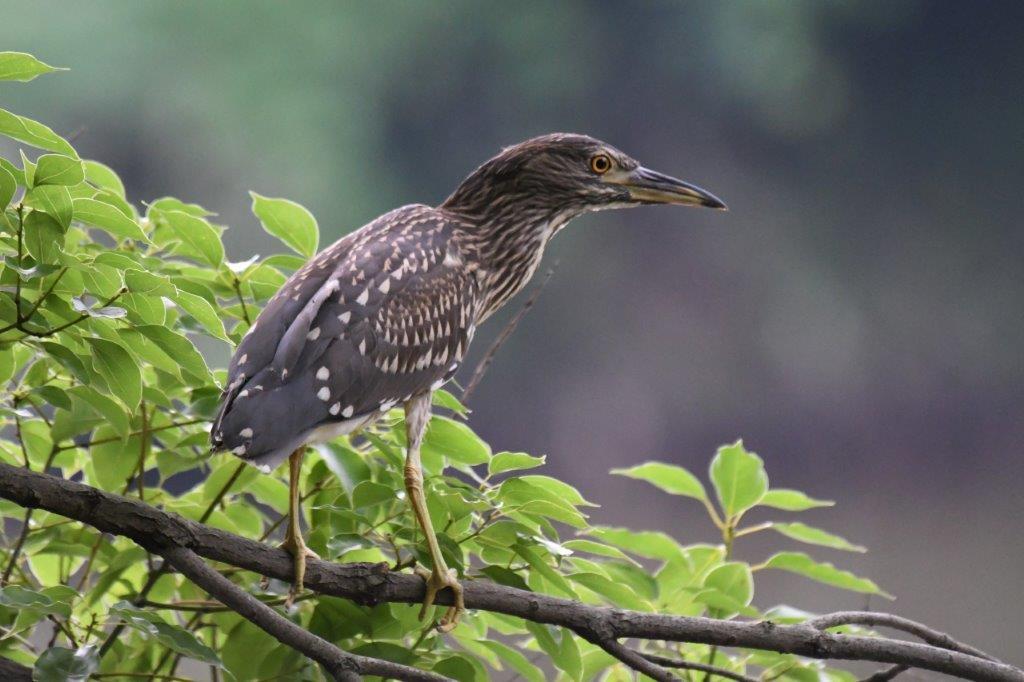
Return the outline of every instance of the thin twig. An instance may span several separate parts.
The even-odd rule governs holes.
[[[860,682],[888,682],[909,669],[907,666],[901,665],[895,665],[879,671],[867,677],[860,680]]]
[[[516,314],[512,317],[492,344],[474,371],[462,394],[462,402],[467,403],[493,361],[496,354],[515,330],[523,318],[527,314],[541,294],[554,273],[557,266],[557,262],[547,272],[541,282]]]
[[[734,680],[738,682],[759,682],[754,678],[722,668],[697,662],[693,662],[647,653],[637,652],[642,656],[649,661],[658,665],[669,668],[675,668],[698,671]]]
[[[629,667],[659,682],[677,682],[678,677],[670,671],[649,660],[643,655],[627,647],[616,640],[597,637],[592,642]]]
[[[959,652],[994,662],[1002,662],[993,656],[976,648],[956,640],[947,634],[906,618],[890,614],[862,611],[848,611],[829,614],[808,620],[806,624],[821,630],[837,627],[843,625],[882,626],[912,634],[928,644],[941,648]]]

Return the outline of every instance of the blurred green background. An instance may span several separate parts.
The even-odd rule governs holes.
[[[943,628],[1017,664],[1024,663],[1024,638],[1016,624],[1024,605],[1024,229],[1024,4],[1017,2],[654,2],[628,3],[0,2],[0,49],[25,51],[73,71],[2,89],[2,106],[45,122],[74,139],[77,149],[118,169],[136,201],[171,194],[204,204],[232,227],[225,237],[233,261],[277,248],[248,213],[248,189],[301,201],[319,218],[325,244],[398,204],[441,201],[469,170],[507,144],[551,130],[583,132],[605,139],[652,167],[707,187],[730,203],[729,214],[658,208],[593,215],[575,223],[552,243],[547,262],[561,264],[546,291],[497,360],[474,399],[472,425],[497,448],[549,454],[550,469],[603,505],[594,515],[601,522],[666,529],[686,541],[713,538],[700,510],[605,472],[654,457],[700,470],[717,445],[741,437],[765,458],[774,483],[839,501],[816,521],[872,548],[867,556],[832,557],[899,596],[898,604],[869,603]],[[786,601],[817,610],[865,607],[863,599],[784,577],[764,576],[760,605]],[[480,357],[515,306],[479,334],[474,356]],[[760,559],[757,536],[739,547],[745,559]]]

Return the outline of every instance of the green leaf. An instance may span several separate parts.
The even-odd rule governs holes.
[[[543,672],[519,651],[500,642],[488,639],[480,639],[479,643],[493,652],[506,663],[522,678],[528,682],[544,682],[545,678]]]
[[[195,319],[212,336],[230,343],[222,322],[221,318],[211,304],[203,297],[184,291],[178,291],[172,298],[181,308]]]
[[[664,533],[655,531],[635,531],[625,528],[593,527],[587,533],[606,543],[613,545],[638,556],[655,559],[670,560],[684,557],[683,549],[676,541]]]
[[[499,452],[493,456],[488,465],[488,474],[492,476],[510,471],[534,468],[545,464],[545,456],[536,457],[523,452]]]
[[[490,447],[465,424],[447,417],[435,415],[431,419],[424,439],[423,448],[424,453],[435,454],[446,457],[454,462],[470,466],[488,462],[491,456]]]
[[[69,186],[76,185],[84,181],[85,177],[83,165],[80,159],[71,157],[61,154],[46,154],[39,157],[36,161],[36,168],[33,182],[35,186],[47,184]]]
[[[0,605],[18,610],[32,610],[41,615],[59,615],[66,618],[71,616],[71,608],[69,604],[54,600],[51,596],[17,585],[9,585],[0,589]]]
[[[391,487],[372,481],[363,481],[356,486],[352,494],[353,508],[357,509],[392,501],[397,499],[396,491]]]
[[[704,580],[704,586],[718,590],[743,606],[747,606],[752,602],[754,591],[753,577],[748,564],[737,562],[726,562],[712,569]]]
[[[632,589],[616,581],[611,580],[605,576],[590,572],[572,574],[568,576],[570,580],[583,586],[595,593],[607,599],[609,604],[616,607],[638,610],[650,609],[648,604],[638,597]]]
[[[130,432],[130,419],[124,408],[113,400],[102,394],[90,385],[80,385],[69,388],[66,392],[74,399],[80,400],[89,406],[91,410],[104,419],[122,439]],[[57,346],[57,344],[47,344],[48,351],[53,354],[52,346]],[[69,362],[71,357],[64,357],[61,362]]]
[[[77,157],[75,150],[68,142],[48,127],[38,122],[12,113],[0,108],[0,134],[36,147],[65,154],[69,156]]]
[[[545,491],[552,499],[576,506],[588,506],[595,507],[600,506],[585,500],[576,488],[560,480],[548,476],[538,475],[525,475],[517,479],[522,482]]]
[[[28,82],[41,75],[57,71],[68,70],[63,68],[48,65],[29,54],[21,52],[0,52],[0,80],[7,81],[13,81]]]
[[[579,598],[567,580],[548,564],[544,560],[537,552],[535,548],[527,545],[518,540],[511,548],[530,565],[531,569],[538,573],[560,591],[574,599]]]
[[[123,183],[117,174],[108,166],[100,162],[92,160],[84,160],[85,178],[88,182],[102,189],[105,189],[124,199],[125,197],[125,189]]]
[[[265,197],[250,191],[252,199],[252,211],[260,220],[265,230],[305,257],[310,258],[316,253],[319,239],[319,230],[316,220],[310,212],[298,203],[286,199]]]
[[[764,568],[778,569],[802,575],[816,581],[836,587],[860,593],[877,594],[890,599],[895,598],[880,589],[877,584],[869,579],[858,577],[851,573],[837,568],[832,563],[822,562],[817,562],[806,554],[798,552],[781,552],[772,556],[763,564]]]
[[[776,523],[771,524],[772,529],[788,537],[801,542],[842,550],[856,552],[866,552],[866,547],[852,544],[843,538],[825,531],[799,522],[787,523]]]
[[[73,202],[68,188],[60,185],[39,185],[30,190],[26,197],[26,203],[54,218],[60,225],[62,229],[66,231],[71,223],[73,215]]]
[[[0,167],[0,214],[9,205],[17,190],[17,182],[15,177],[9,171],[4,168]]]
[[[90,449],[90,460],[95,484],[102,489],[121,492],[137,468],[141,445],[140,437],[134,436],[123,442],[120,438],[93,445]],[[92,434],[93,441],[106,441],[119,435],[114,429],[102,423]]]
[[[33,668],[32,677],[33,682],[85,682],[99,666],[99,660],[98,653],[93,645],[80,647],[77,651],[61,647],[50,647],[39,656]]]
[[[563,542],[564,547],[575,552],[582,552],[595,555],[624,560],[633,564],[637,564],[636,561],[620,550],[609,545],[585,539],[575,539]]]
[[[728,517],[738,516],[759,502],[768,489],[768,480],[762,460],[755,454],[745,450],[741,440],[733,444],[719,448],[710,466],[710,476],[722,508]]]
[[[93,350],[93,367],[106,381],[112,394],[119,398],[127,407],[133,410],[138,407],[141,400],[142,384],[140,369],[130,354],[122,347],[116,343],[101,338],[85,338]]]
[[[95,199],[85,198],[73,199],[74,216],[76,220],[102,229],[116,238],[131,239],[144,242],[149,242],[147,237],[138,223],[118,209],[107,203]]]
[[[59,223],[47,213],[33,211],[24,219],[24,237],[25,247],[37,263],[47,263],[52,264],[56,262],[64,245],[64,231]]]
[[[834,506],[834,501],[814,499],[799,491],[788,489],[771,489],[763,496],[758,505],[770,507],[788,511],[803,511],[814,508]]]
[[[127,625],[147,635],[155,637],[160,643],[178,653],[198,661],[219,666],[222,666],[221,660],[214,651],[198,640],[192,633],[177,625],[173,625],[155,614],[135,607],[125,601],[120,601],[110,608],[111,616],[122,619]]]
[[[165,219],[175,234],[187,244],[193,253],[215,268],[219,267],[224,261],[224,250],[219,232],[205,220],[181,211],[162,211],[158,214]]]
[[[212,380],[209,369],[203,357],[188,338],[160,325],[138,325],[135,329],[146,336],[156,344],[166,353],[172,357],[187,371],[195,376],[208,381]]]
[[[645,481],[670,494],[680,495],[700,500],[706,500],[707,496],[703,486],[696,476],[681,467],[658,462],[648,462],[633,467],[612,469],[610,473]]]

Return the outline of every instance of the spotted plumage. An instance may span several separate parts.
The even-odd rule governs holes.
[[[330,246],[295,273],[267,305],[240,344],[230,364],[227,387],[210,436],[215,449],[229,451],[267,470],[289,457],[289,518],[284,545],[293,555],[294,577],[290,597],[301,591],[306,558],[311,555],[302,538],[298,483],[304,446],[361,428],[400,403],[404,408],[408,448],[404,472],[405,490],[428,546],[432,567],[427,579],[422,619],[440,589],[450,589],[454,597],[438,628],[453,628],[465,606],[456,573],[446,567],[424,498],[420,451],[430,417],[431,393],[453,376],[465,356],[477,326],[524,287],[538,266],[548,241],[571,219],[588,211],[656,203],[668,203],[725,208],[717,198],[689,184],[644,168],[625,154],[594,138],[554,133],[510,147],[472,172],[440,207],[413,205],[393,210]]]
[[[261,466],[274,467],[301,443],[324,439],[362,425],[415,395],[438,387],[453,376],[470,344],[482,299],[479,271],[461,266],[478,255],[457,218],[423,205],[398,208],[333,244],[297,271],[270,301],[240,345],[230,365],[224,404],[213,430],[214,444]]]

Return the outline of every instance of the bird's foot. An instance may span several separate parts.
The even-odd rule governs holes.
[[[453,593],[453,605],[448,608],[437,625],[438,632],[448,632],[456,627],[461,616],[465,609],[462,586],[458,581],[455,569],[447,569],[444,573],[435,569],[431,571],[418,566],[413,571],[424,580],[426,584],[426,595],[419,616],[420,620],[424,619],[429,608],[433,605],[438,592],[449,587]]]
[[[290,553],[293,558],[293,567],[294,571],[292,585],[286,598],[285,605],[286,609],[291,607],[295,599],[303,590],[303,584],[307,558],[320,559],[319,555],[314,552],[306,546],[301,536],[288,535],[279,547]]]

